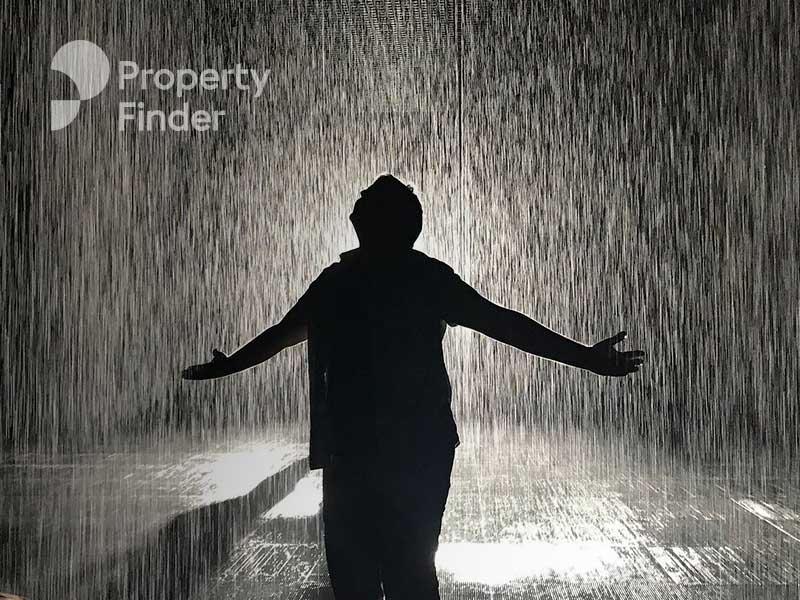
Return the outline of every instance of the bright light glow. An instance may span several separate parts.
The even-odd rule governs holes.
[[[779,518],[771,508],[769,505],[748,499],[733,500],[733,501],[760,518],[768,520],[776,520]]]
[[[561,543],[529,542],[520,544],[506,543],[449,543],[440,545],[436,558],[437,567],[443,571],[450,573],[455,581],[477,583],[488,585],[502,585],[518,579],[556,577],[605,577],[622,566],[623,561],[610,544],[595,542],[569,542]]]
[[[191,466],[192,476],[197,482],[198,487],[193,491],[202,498],[202,503],[216,502],[240,496],[248,493],[260,483],[305,456],[306,448],[303,444],[289,445],[262,444],[250,445],[243,449],[224,453],[205,454],[193,457]]]
[[[793,521],[800,520],[800,514],[787,507],[773,503],[761,502],[751,499],[743,498],[741,499],[732,499],[732,501],[762,519],[774,521],[786,520]]]
[[[321,471],[317,470],[312,472],[298,482],[294,490],[278,503],[263,516],[264,519],[285,518],[300,518],[314,516],[319,512],[322,502],[322,480]]]

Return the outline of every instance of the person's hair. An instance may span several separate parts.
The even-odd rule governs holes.
[[[412,247],[422,229],[422,206],[412,187],[404,183],[390,174],[382,174],[366,189],[362,191],[350,217],[362,245],[377,247]]]

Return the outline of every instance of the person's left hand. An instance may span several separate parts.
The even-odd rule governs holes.
[[[641,351],[632,351],[620,352],[613,347],[627,337],[626,331],[621,331],[615,335],[599,342],[589,348],[589,359],[587,368],[595,373],[606,376],[624,376],[638,371],[645,358],[645,353]]]
[[[227,368],[229,357],[217,349],[212,350],[213,357],[211,361],[206,363],[191,366],[183,370],[181,375],[183,379],[196,380],[210,379],[221,377],[229,373]]]

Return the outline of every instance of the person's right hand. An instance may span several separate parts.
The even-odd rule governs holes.
[[[183,379],[196,380],[200,380],[216,378],[224,376],[228,374],[228,363],[229,357],[216,349],[212,350],[213,357],[211,361],[206,363],[191,366],[183,370],[181,375]]]
[[[628,336],[624,330],[615,335],[595,344],[588,349],[588,355],[587,368],[596,374],[607,376],[624,376],[638,371],[644,360],[646,354],[642,351],[632,351],[620,352],[613,347]]]

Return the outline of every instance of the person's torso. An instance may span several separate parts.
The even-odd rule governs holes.
[[[386,260],[369,260],[360,255],[345,255],[327,281],[316,310],[314,330],[320,352],[327,407],[335,452],[346,453],[369,451],[382,444],[390,446],[430,443],[430,438],[455,436],[450,404],[451,389],[442,351],[442,339],[446,327],[441,314],[435,261],[420,253],[412,251]]]

